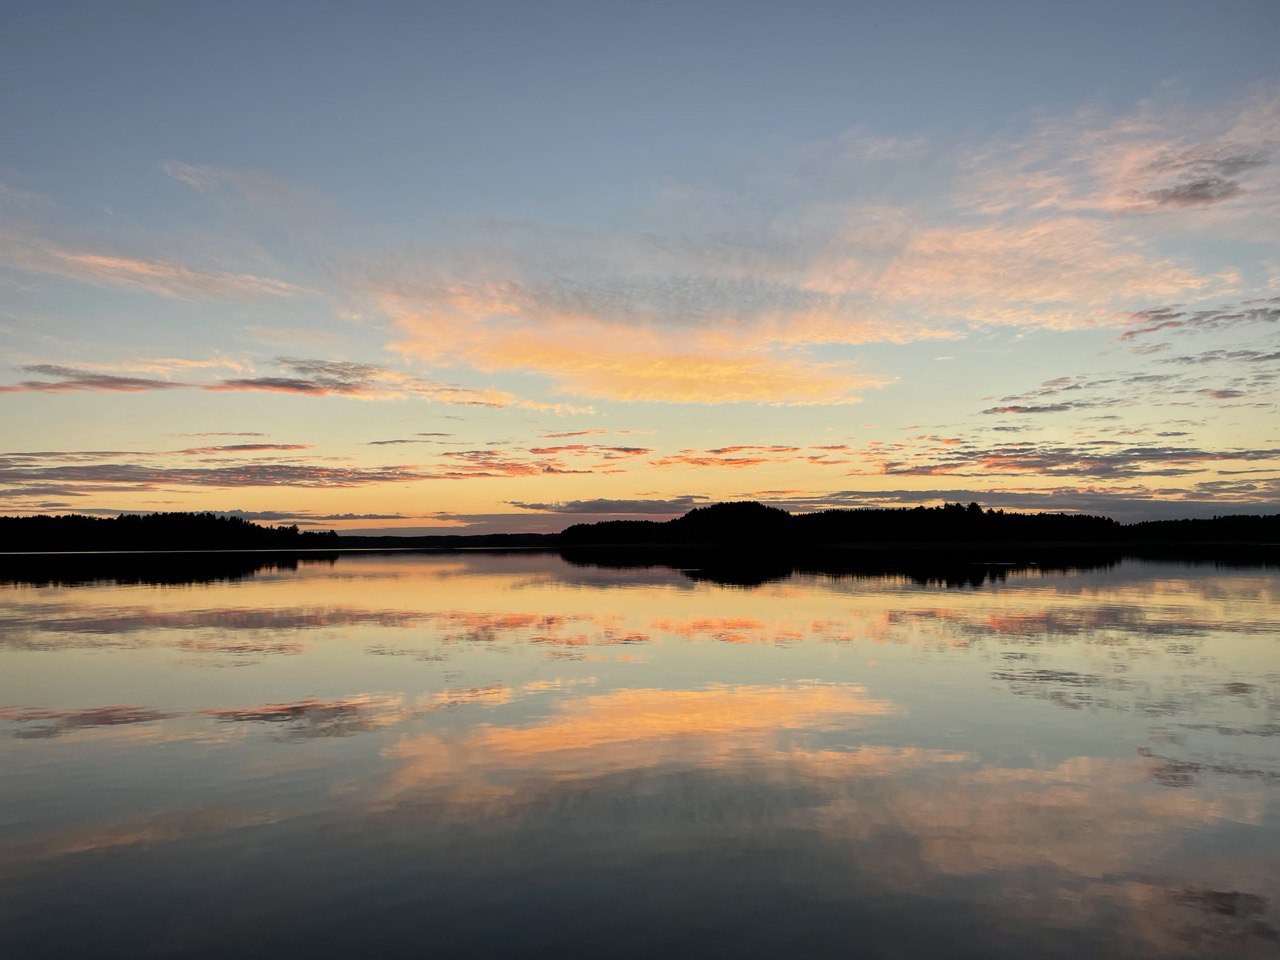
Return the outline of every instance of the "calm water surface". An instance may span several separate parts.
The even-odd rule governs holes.
[[[11,583],[0,587],[0,957],[681,956],[1274,957],[1280,954],[1280,583],[1276,570],[1139,563],[1071,573],[1013,572],[961,589],[896,577],[842,579],[803,575],[746,589],[696,580],[675,569],[613,570],[571,566],[555,556],[350,556],[205,583]]]

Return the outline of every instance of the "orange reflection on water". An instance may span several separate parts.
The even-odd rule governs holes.
[[[402,764],[390,780],[388,796],[423,787],[460,796],[481,787],[492,774],[509,781],[513,773],[548,775],[598,775],[607,771],[654,767],[667,762],[709,764],[724,763],[731,757],[785,755],[784,735],[856,727],[871,718],[888,716],[896,711],[889,701],[870,697],[861,686],[811,683],[797,686],[718,686],[697,690],[626,689],[563,701],[557,713],[538,723],[515,726],[478,724],[456,737],[433,734],[403,739],[384,753]]]
[[[503,895],[526,896],[557,845],[602,858],[604,884],[647,868],[681,897],[681,867],[701,857],[767,865],[755,878],[849,910],[873,895],[938,904],[1053,931],[1093,924],[1116,934],[1120,954],[1265,956],[1277,928],[1275,754],[1280,589],[1272,573],[1151,567],[1066,575],[1022,575],[948,591],[897,578],[804,578],[729,589],[666,569],[616,571],[574,568],[554,557],[343,557],[334,565],[186,587],[98,585],[7,590],[0,608],[0,759],[17,771],[3,852],[24,871],[91,869],[238,849],[247,857],[313,832],[295,882],[302,895],[325,886],[380,896],[383,870],[406,869],[405,891],[421,889],[407,863],[437,862],[492,879],[517,862]],[[262,901],[246,873],[246,898]],[[390,850],[412,850],[398,868]]]

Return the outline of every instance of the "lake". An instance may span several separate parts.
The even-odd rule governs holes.
[[[669,567],[614,568],[571,564],[555,554],[350,554],[309,560],[164,558],[139,573],[125,558],[65,562],[74,572],[9,575],[0,592],[0,956],[7,958],[470,956],[981,957],[1275,957],[1280,954],[1280,579],[1277,569],[1126,561],[1063,571],[976,566],[957,578],[797,574],[744,586]]]

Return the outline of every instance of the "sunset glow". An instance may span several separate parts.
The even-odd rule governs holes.
[[[1280,314],[1280,112],[1274,3],[1238,3],[1229,17],[1201,5],[1132,4],[1103,18],[1080,8],[1070,44],[1043,46],[1065,28],[1044,10],[937,5],[928,16],[861,15],[859,5],[810,4],[807,10],[708,4],[681,13],[678,33],[664,8],[499,5],[485,10],[390,9],[365,21],[354,8],[307,15],[245,7],[251,32],[224,6],[141,15],[90,6],[60,20],[34,7],[12,13],[0,40],[0,74],[24,95],[0,105],[7,134],[0,162],[0,504],[8,514],[209,509],[318,529],[417,532],[550,531],[583,520],[672,516],[717,499],[757,499],[795,510],[976,500],[989,507],[1097,512],[1128,520],[1277,510],[1280,499],[1276,330]],[[336,86],[333,63],[359,64]]]

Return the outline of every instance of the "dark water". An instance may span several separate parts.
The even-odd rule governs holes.
[[[954,586],[896,576],[845,578],[800,575],[743,588],[669,570],[574,567],[553,556],[344,556],[315,564],[249,565],[192,576],[37,576],[0,586],[0,950],[3,958],[468,956],[1277,957],[1280,947],[1280,576],[1272,570],[1127,562],[1091,571],[961,577]]]

